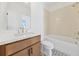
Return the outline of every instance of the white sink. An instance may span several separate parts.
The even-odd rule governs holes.
[[[14,36],[22,36],[27,35],[36,34],[32,32],[25,32],[27,33],[22,33],[18,34],[20,33],[14,34]]]

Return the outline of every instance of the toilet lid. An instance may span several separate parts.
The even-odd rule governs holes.
[[[53,43],[50,42],[46,40],[41,42],[43,43],[42,44],[48,47],[48,49],[53,49],[54,47]]]

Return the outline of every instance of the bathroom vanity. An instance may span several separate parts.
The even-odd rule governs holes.
[[[23,39],[18,40],[11,42],[6,43],[8,42],[4,42],[4,45],[3,43],[1,44],[0,45],[0,56],[40,56],[40,49],[41,51],[40,46],[40,35],[34,35],[36,36],[27,37]]]
[[[34,25],[36,22],[36,20],[32,19],[36,17],[37,14],[38,16],[38,13],[34,15],[30,15],[33,13],[33,14],[37,12],[36,11],[37,8],[32,7],[32,4],[28,2],[29,3],[19,2],[8,2],[4,3],[0,2],[1,7],[0,8],[1,13],[0,14],[1,15],[0,20],[1,24],[0,22],[0,56],[39,56],[40,54],[40,49],[41,51],[40,46],[40,34],[38,34],[36,30],[41,30],[38,28],[42,28],[40,27],[38,26],[40,25]],[[26,33],[28,32],[34,32],[32,33]],[[33,9],[35,10],[30,10]],[[30,31],[33,30],[35,31]],[[36,6],[38,6],[37,4]]]

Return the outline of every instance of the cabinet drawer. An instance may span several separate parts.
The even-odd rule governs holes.
[[[13,56],[29,56],[29,48],[27,48],[23,50],[12,55]]]
[[[27,47],[28,46],[29,46],[30,41],[28,40],[25,41],[25,40],[17,42],[10,44],[6,45],[6,55],[10,55],[14,53]],[[26,45],[26,43],[27,43],[27,44]]]
[[[31,44],[30,42],[31,45],[40,41],[40,36],[37,36],[30,39]]]

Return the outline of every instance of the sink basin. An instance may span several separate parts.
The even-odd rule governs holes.
[[[18,36],[28,35],[35,34],[32,32],[27,32],[25,33],[21,33],[20,34],[18,33],[13,35]]]

